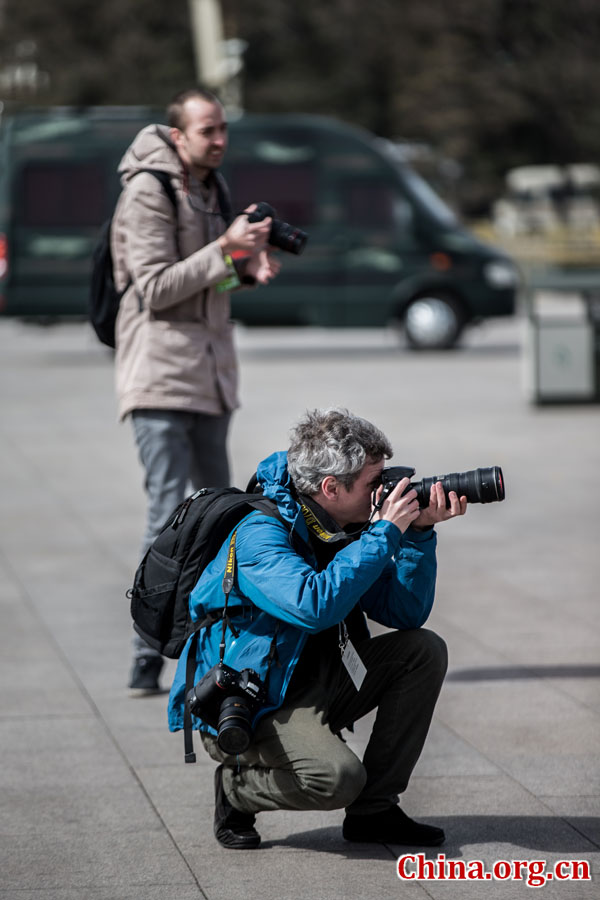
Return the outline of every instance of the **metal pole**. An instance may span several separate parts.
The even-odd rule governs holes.
[[[224,57],[224,44],[223,27],[220,0],[189,0],[192,35],[195,55],[196,73],[199,81],[208,87],[219,88],[227,81],[227,68]]]

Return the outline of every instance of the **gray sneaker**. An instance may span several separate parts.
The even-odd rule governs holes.
[[[152,692],[156,692],[160,691],[159,680],[159,676],[164,664],[164,660],[159,656],[140,656],[135,659],[131,673],[129,685],[130,689]]]

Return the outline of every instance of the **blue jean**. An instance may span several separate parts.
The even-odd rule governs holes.
[[[231,483],[226,443],[231,414],[216,416],[194,412],[150,409],[139,409],[132,412],[131,419],[140,460],[145,470],[145,487],[147,495],[147,516],[141,551],[142,557],[176,506],[185,498],[190,483],[193,491],[203,487],[226,487]],[[134,638],[134,656],[159,655],[136,634]]]

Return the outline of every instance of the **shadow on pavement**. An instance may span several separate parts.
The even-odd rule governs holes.
[[[466,355],[503,357],[517,357],[521,351],[520,345],[516,343],[461,346],[441,351],[412,351],[400,342],[397,346],[385,345],[381,346],[344,344],[339,345],[320,343],[311,345],[309,335],[306,342],[292,345],[285,343],[278,346],[271,343],[263,345],[245,346],[240,347],[240,358],[245,359],[257,359],[264,362],[288,362],[305,358],[314,358],[322,361],[325,354],[328,361],[337,358],[346,359],[350,356],[355,360],[410,358],[423,358],[429,353],[434,355],[435,359],[442,357],[450,358],[457,355]]]
[[[497,845],[512,845],[517,849],[511,852],[514,857],[532,850],[538,853],[589,854],[599,847],[592,838],[585,834],[600,834],[600,818],[588,817],[574,817],[567,820],[550,816],[467,816],[431,817],[431,822],[446,830],[447,840],[441,847],[425,848],[383,844],[349,843],[343,840],[340,827],[329,827],[291,834],[281,841],[264,841],[261,847],[265,849],[286,847],[341,855],[347,858],[381,859],[384,851],[396,858],[401,851],[406,853],[424,851],[429,857],[435,857],[442,851],[449,859],[462,857],[462,847],[482,844]]]
[[[474,668],[452,671],[447,674],[446,681],[472,682],[477,681],[518,680],[559,678],[600,678],[600,665],[556,664],[558,665],[528,666],[505,666]]]

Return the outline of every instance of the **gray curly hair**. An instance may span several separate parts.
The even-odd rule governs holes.
[[[393,452],[389,441],[383,433],[368,421],[353,414],[343,408],[328,409],[307,411],[304,417],[296,423],[290,434],[290,445],[287,456],[289,473],[298,492],[310,495],[316,494],[320,489],[323,478],[329,475],[334,476],[349,490],[367,461],[378,461],[382,458],[390,458]]]

